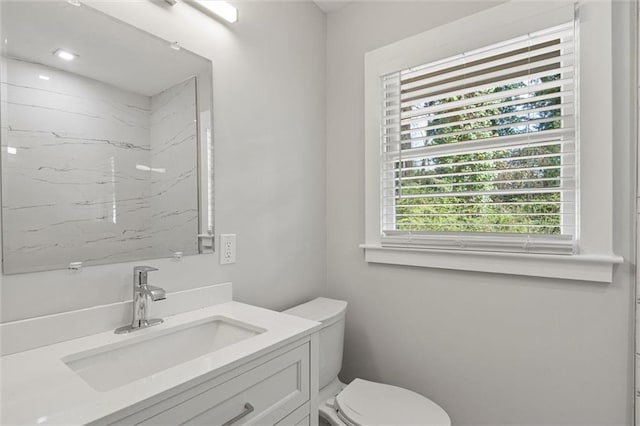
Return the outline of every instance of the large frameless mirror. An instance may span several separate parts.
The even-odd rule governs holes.
[[[2,226],[3,272],[7,274],[66,268],[72,263],[99,264],[196,254],[212,250],[213,216],[211,127],[212,119],[212,66],[211,61],[74,1],[17,1],[1,3],[2,28],[1,87]]]

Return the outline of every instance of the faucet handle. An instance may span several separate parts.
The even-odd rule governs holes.
[[[146,266],[134,266],[134,286],[146,286],[147,282],[147,273],[152,271],[156,271],[159,269],[154,267]]]
[[[147,272],[156,271],[159,269],[154,267],[148,266],[135,266],[134,269],[134,273],[138,273],[142,272],[146,273]]]
[[[147,272],[156,271],[159,269],[152,266],[134,266],[133,268],[133,272],[135,273],[142,272]]]

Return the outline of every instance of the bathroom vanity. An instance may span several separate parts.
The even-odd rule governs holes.
[[[128,334],[116,334],[111,330],[4,356],[1,360],[2,376],[2,424],[93,424],[97,425],[124,424],[176,425],[180,424],[239,425],[244,424],[277,425],[304,425],[317,424],[318,336],[319,323],[232,301],[165,317],[162,324]]]
[[[249,421],[260,424],[310,425],[310,389],[309,385],[310,365],[310,342],[296,342],[277,351],[212,379],[203,382],[158,403],[137,411],[139,407],[133,407],[134,414],[123,418],[119,415],[112,416],[113,422],[109,419],[96,424],[125,423],[150,425],[204,424],[242,424]]]

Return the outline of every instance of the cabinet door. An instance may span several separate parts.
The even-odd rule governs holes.
[[[309,384],[309,344],[305,344],[246,372],[215,387],[209,389],[140,423],[147,425],[222,425],[234,419],[233,425],[254,424],[264,425],[277,423],[281,419],[309,400],[310,393]]]

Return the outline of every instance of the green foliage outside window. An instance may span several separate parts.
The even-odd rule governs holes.
[[[474,232],[561,234],[561,142],[546,145],[490,150],[477,153],[443,156],[401,161],[395,163],[396,175],[395,223],[398,231]],[[505,97],[445,111],[448,116],[442,119],[435,115],[428,117],[430,127],[446,125],[429,130],[404,134],[401,141],[401,150],[512,135],[537,133],[560,128],[562,124],[560,117],[562,98],[559,87],[531,92],[524,96],[510,96],[509,91],[560,79],[560,74],[457,96],[448,97],[414,106],[404,112],[505,91]],[[475,107],[482,107],[479,112],[464,112]],[[501,104],[516,100],[521,100],[507,107]],[[469,124],[459,122],[477,119]],[[522,189],[537,189],[528,193]],[[538,97],[558,93],[557,97],[550,96]],[[411,130],[407,125],[402,131]]]

